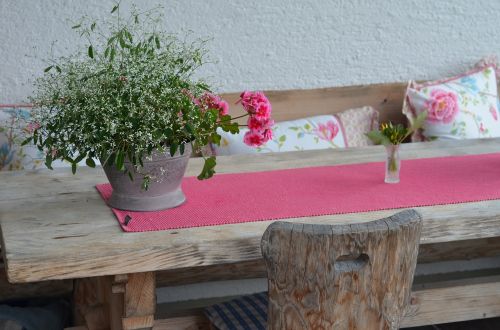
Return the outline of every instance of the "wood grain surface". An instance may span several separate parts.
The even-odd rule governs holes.
[[[271,221],[266,221],[188,229],[138,233],[122,233],[114,216],[95,190],[94,184],[107,181],[101,169],[82,168],[74,177],[68,168],[49,171],[0,173],[0,224],[2,248],[8,277],[11,282],[25,282],[165,270],[236,263],[260,259],[259,239]],[[500,200],[425,207],[417,208],[425,220],[420,244],[431,244],[500,237]],[[228,173],[378,161],[383,161],[385,156],[382,146],[334,150],[310,151],[244,156],[218,157],[218,173]],[[454,142],[413,143],[404,145],[401,152],[403,159],[499,152],[500,139],[486,139]],[[395,210],[289,219],[286,221],[329,224],[336,223],[359,223],[385,217],[394,214]],[[196,175],[202,164],[201,159],[190,159],[187,175]]]

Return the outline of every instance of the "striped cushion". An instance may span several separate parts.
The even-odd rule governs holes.
[[[211,306],[205,309],[205,313],[213,325],[220,330],[237,330],[241,329],[246,330],[266,330],[267,318],[268,296],[266,292],[245,296],[229,301]]]

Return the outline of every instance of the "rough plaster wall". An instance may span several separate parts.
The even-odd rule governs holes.
[[[219,62],[205,68],[203,74],[210,76],[221,91],[238,91],[244,89],[275,89],[306,88],[400,81],[411,79],[430,79],[457,73],[467,68],[483,55],[500,53],[500,0],[453,0],[445,1],[423,0],[300,0],[234,1],[212,0],[136,1],[139,7],[150,8],[155,3],[162,3],[166,17],[165,28],[169,31],[192,30],[196,35],[213,37],[210,45],[212,58]],[[44,65],[40,59],[47,56],[52,40],[59,40],[54,49],[55,54],[62,54],[73,48],[76,36],[69,26],[68,18],[75,19],[85,14],[94,17],[101,17],[107,14],[112,6],[112,0],[0,0],[0,103],[24,101],[30,92],[29,78],[41,74]]]

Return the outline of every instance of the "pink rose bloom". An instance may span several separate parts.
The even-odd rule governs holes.
[[[455,118],[459,111],[457,96],[455,93],[446,91],[444,90],[436,89],[431,92],[431,97],[432,99],[425,102],[428,112],[427,120],[434,122],[442,122],[446,124],[452,122],[454,118]]]
[[[334,121],[330,120],[325,124],[319,123],[317,128],[314,131],[317,136],[322,139],[328,141],[333,141],[334,139],[337,135],[339,131],[339,127]]]
[[[244,143],[248,145],[248,146],[257,147],[263,144],[264,142],[264,136],[260,133],[259,132],[250,130],[251,131],[246,132],[243,139]]]
[[[491,105],[489,109],[490,112],[495,121],[498,121],[498,113],[496,108],[492,105]]]

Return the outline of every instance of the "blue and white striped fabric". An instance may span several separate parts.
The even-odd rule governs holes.
[[[205,313],[211,322],[217,329],[222,330],[266,330],[267,320],[268,296],[267,292],[244,296],[236,299],[211,306],[205,309]]]

